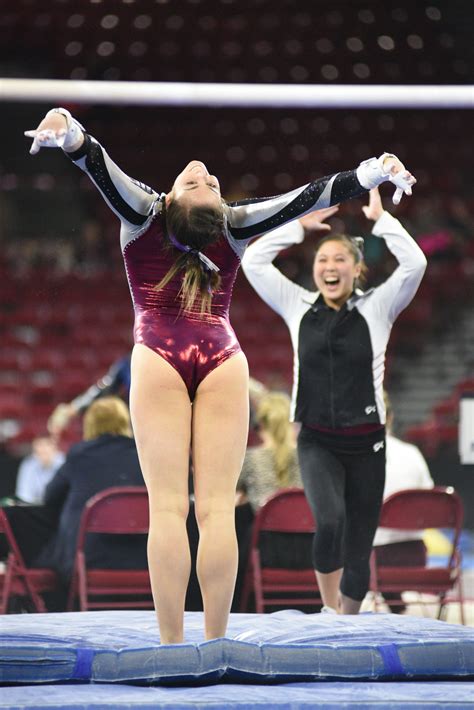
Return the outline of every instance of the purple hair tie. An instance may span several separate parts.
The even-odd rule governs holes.
[[[169,231],[168,236],[172,244],[179,250],[186,253],[191,253],[197,255],[203,265],[208,271],[212,271],[219,272],[220,270],[218,266],[213,262],[204,254],[200,251],[187,245],[185,245],[178,241],[176,237]]]

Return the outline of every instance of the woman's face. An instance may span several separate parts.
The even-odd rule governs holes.
[[[353,291],[354,283],[361,271],[361,263],[356,264],[354,256],[343,242],[330,240],[324,243],[319,249],[315,257],[313,268],[313,278],[326,303],[330,306],[339,309],[347,300]]]
[[[172,198],[177,200],[184,201],[191,207],[203,205],[213,207],[219,206],[221,203],[220,185],[216,177],[209,174],[205,164],[197,160],[192,160],[176,178],[171,192],[167,196],[167,200]]]

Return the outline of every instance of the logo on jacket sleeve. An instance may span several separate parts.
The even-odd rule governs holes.
[[[369,405],[365,407],[365,414],[368,415],[374,413],[376,413],[376,405]]]
[[[384,448],[384,441],[378,441],[380,442],[376,442],[373,446],[373,451],[376,452],[377,452]]]

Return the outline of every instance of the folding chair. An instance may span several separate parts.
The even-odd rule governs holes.
[[[58,580],[56,573],[50,568],[35,568],[27,567],[4,509],[0,507],[0,535],[5,538],[8,551],[4,569],[0,571],[0,614],[7,614],[10,600],[15,597],[26,597],[30,603],[34,611],[43,613],[47,611],[44,601],[41,596],[42,593],[56,591]]]
[[[377,564],[375,554],[371,558],[371,585],[375,600],[376,610],[379,603],[378,594],[412,592],[434,595],[438,598],[435,602],[421,598],[418,602],[424,604],[435,603],[439,604],[438,620],[442,617],[447,602],[460,602],[461,623],[465,625],[464,604],[462,585],[461,553],[458,545],[463,522],[463,505],[461,499],[452,487],[436,487],[432,489],[409,489],[397,492],[388,497],[383,503],[379,522],[379,526],[401,530],[422,530],[430,528],[438,528],[450,532],[452,549],[445,564],[431,567],[388,566]],[[417,600],[390,600],[391,605],[417,603]]]
[[[264,613],[267,607],[285,605],[292,606],[319,604],[320,596],[313,567],[309,566],[302,569],[291,569],[279,567],[264,566],[261,551],[262,533],[290,533],[296,536],[304,534],[315,534],[315,522],[303,491],[299,488],[288,488],[279,491],[267,500],[257,513],[253,524],[248,564],[244,579],[241,598],[240,611],[247,612],[250,595],[253,591],[255,599],[255,608],[257,613]]]
[[[76,598],[79,598],[79,607],[81,611],[100,608],[154,608],[148,569],[103,569],[88,567],[86,556],[86,538],[90,533],[111,534],[147,534],[149,526],[148,495],[145,487],[109,487],[92,497],[87,503],[82,514],[78,536],[72,577],[67,606],[67,610],[73,610]],[[135,597],[149,597],[139,599]]]

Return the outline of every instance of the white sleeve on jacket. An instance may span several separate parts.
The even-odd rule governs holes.
[[[294,283],[280,272],[272,263],[281,251],[303,241],[305,231],[299,221],[295,220],[259,238],[246,249],[242,261],[242,268],[247,278],[260,297],[288,323],[289,318],[302,298],[312,302],[315,298],[315,292],[311,292]]]
[[[380,305],[382,312],[386,313],[391,323],[393,323],[402,310],[409,304],[416,292],[426,269],[427,263],[426,257],[415,241],[396,218],[384,211],[373,227],[372,233],[376,236],[384,239],[388,248],[400,264],[387,280],[376,289],[377,301]]]

